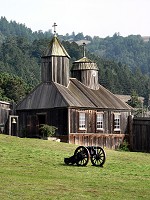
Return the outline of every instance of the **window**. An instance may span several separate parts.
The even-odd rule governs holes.
[[[79,112],[79,130],[85,130],[85,112]]]
[[[119,131],[120,129],[120,113],[115,113],[114,116],[114,131]]]
[[[103,129],[103,113],[97,113],[96,124],[96,129],[101,130],[99,129]]]

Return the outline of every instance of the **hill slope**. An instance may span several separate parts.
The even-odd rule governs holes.
[[[98,199],[119,199],[141,199],[148,200],[150,195],[149,185],[150,181],[149,172],[150,174],[150,155],[143,153],[120,152],[118,151],[106,150],[107,158],[106,162],[103,168],[93,167],[90,162],[86,167],[68,166],[63,163],[64,157],[71,156],[76,148],[76,146],[70,144],[53,142],[36,139],[19,138],[5,135],[0,135],[0,178],[1,182],[0,187],[0,197],[4,200],[20,200],[24,199],[33,200],[63,199],[72,200],[81,199],[85,200]]]
[[[131,95],[134,90],[140,96],[144,96],[147,102],[150,91],[150,74],[149,76],[150,68],[150,42],[145,43],[140,36],[131,36],[124,38],[115,34],[112,38],[108,37],[103,39],[98,37],[91,38],[90,36],[86,36],[86,40],[90,41],[86,48],[92,53],[86,52],[87,57],[88,57],[97,63],[99,70],[99,83],[114,93]],[[33,89],[40,81],[41,61],[41,57],[47,47],[52,35],[51,31],[43,33],[44,32],[33,32],[24,25],[22,24],[18,24],[14,21],[8,22],[5,17],[1,17],[0,22],[0,73],[4,72],[18,76]],[[82,47],[77,45],[74,41],[80,40],[84,41],[85,37],[81,33],[74,35],[58,36],[63,40],[63,44],[71,57],[70,66],[71,67],[73,61],[77,60],[82,57]],[[6,100],[8,97],[6,92],[7,88],[3,88],[3,84],[0,79],[0,100]],[[21,95],[19,93],[17,98],[8,98],[10,99],[16,101],[16,99],[20,99]]]
[[[116,61],[116,62],[120,62],[129,66],[133,73],[137,67],[138,68],[142,71],[143,74],[150,74],[150,41],[149,39],[146,43],[145,40],[139,35],[132,35],[125,37],[119,36],[121,35],[114,34],[114,36],[112,37],[107,37],[103,39],[98,37],[93,38],[93,40],[87,46],[90,52],[94,53],[99,56]]]

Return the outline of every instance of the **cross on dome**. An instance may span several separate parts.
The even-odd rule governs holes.
[[[55,22],[52,27],[54,27],[54,33],[56,36],[56,28],[57,24]]]
[[[83,57],[87,57],[85,55],[85,48],[86,44],[84,42],[82,46],[83,46]]]

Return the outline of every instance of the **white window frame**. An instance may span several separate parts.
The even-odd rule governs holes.
[[[102,112],[97,112],[96,115],[96,129],[99,130],[103,130],[104,126],[104,113]],[[98,126],[99,126],[99,127],[98,128]]]
[[[81,111],[79,113],[79,130],[85,130],[86,128],[86,113]]]
[[[121,115],[120,113],[114,113],[114,131],[120,131]]]

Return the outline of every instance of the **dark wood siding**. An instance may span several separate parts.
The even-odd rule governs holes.
[[[109,112],[105,111],[104,112],[104,129],[105,133],[109,133],[109,129],[110,131],[109,126],[110,123],[108,122],[110,122],[109,117],[109,113],[111,112],[107,111]]]
[[[120,125],[120,131],[116,132],[115,130],[114,132],[114,112],[112,111],[104,111],[96,109],[96,110],[77,109],[71,109],[70,112],[70,133],[101,133],[112,134],[110,133],[117,134],[124,134],[127,132],[128,124],[128,117],[129,113],[127,112],[121,112],[120,115],[120,120],[121,118]],[[96,113],[98,112],[103,112],[104,116],[104,122],[103,120],[104,125],[104,129],[102,130],[96,130]],[[85,112],[86,116],[86,130],[79,130],[79,115],[78,113],[82,111]]]
[[[18,110],[19,120],[19,136],[22,137],[41,137],[39,130],[40,125],[39,118],[40,115],[44,115],[46,116],[45,121],[46,124],[54,126],[58,128],[56,132],[56,134],[57,136],[62,135],[67,135],[68,133],[68,124],[67,126],[68,119],[68,115],[67,108],[60,108],[62,109],[56,108],[58,109],[51,109],[47,110],[43,109],[36,111],[38,110],[27,111],[22,112],[24,111],[19,112]]]
[[[131,150],[136,151],[146,152],[150,152],[150,118],[130,118],[130,125],[132,128],[131,132],[130,133],[130,146]]]
[[[89,70],[76,70],[72,71],[72,77],[77,79],[82,83],[88,87],[95,90],[99,88],[98,77],[98,72],[97,70],[93,70],[87,69]]]
[[[27,116],[27,128],[26,133],[27,137],[39,137],[38,132],[39,125],[38,120],[38,119],[37,115],[36,115],[31,114]]]
[[[117,134],[113,130],[113,122],[114,120],[112,111],[104,111],[95,109],[95,110],[91,109],[87,109],[69,108],[69,110],[70,122],[68,119],[68,108],[55,108],[51,109],[46,109],[27,111],[21,111],[20,113],[16,113],[19,115],[19,123],[21,130],[20,128],[19,136],[26,137],[40,137],[39,128],[40,124],[39,120],[39,116],[46,115],[45,119],[46,123],[50,125],[55,126],[58,128],[56,135],[58,137],[62,140],[61,141],[84,145],[96,145],[105,146],[109,148],[117,148],[123,141],[125,137],[125,132],[120,132],[122,133]],[[96,130],[96,114],[98,111],[103,113],[104,115],[104,130]],[[86,130],[79,130],[79,112],[82,112],[80,111],[84,111],[86,115]],[[123,121],[122,120],[126,120],[127,114],[127,113],[122,112],[121,114],[121,122],[121,126],[125,127]],[[70,125],[69,129],[68,128],[68,120]],[[68,136],[68,129],[69,131],[70,129],[70,133]],[[120,129],[124,130],[122,127]]]
[[[90,110],[88,111],[87,112],[87,132],[92,133],[92,132],[95,133],[96,131],[96,111],[94,110]]]
[[[52,64],[51,59],[50,57],[44,57],[43,59],[42,57],[42,61],[41,74],[41,78],[42,82],[44,82],[52,80],[52,72],[51,68]]]
[[[76,109],[70,109],[70,132],[73,133],[71,132],[77,133],[78,131],[78,125],[79,127],[78,119],[79,115],[78,117],[78,113]]]
[[[72,78],[75,78],[81,82],[81,74],[80,70],[75,70],[71,72],[72,76]]]
[[[127,134],[129,134],[128,130],[129,128],[129,119],[130,113],[128,112],[125,112],[121,113],[121,132]]]
[[[67,135],[68,133],[68,113],[67,108],[62,109],[56,108],[55,109],[51,109],[48,113],[48,124],[49,124],[58,128],[57,132],[56,130],[57,136],[62,135]]]

